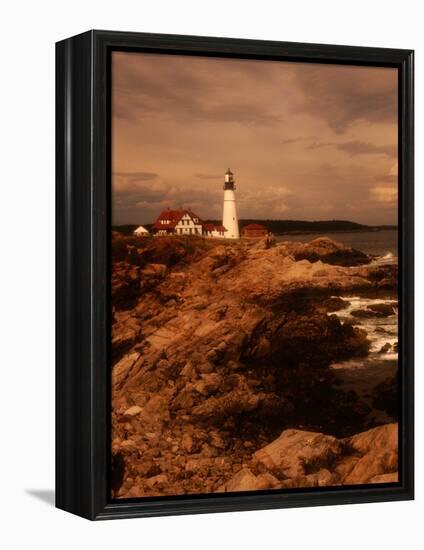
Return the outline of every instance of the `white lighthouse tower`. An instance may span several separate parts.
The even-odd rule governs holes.
[[[224,191],[223,218],[223,225],[226,229],[225,238],[236,239],[240,238],[236,205],[235,188],[235,184],[233,174],[229,168],[225,174]]]

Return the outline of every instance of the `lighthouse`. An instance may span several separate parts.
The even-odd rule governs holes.
[[[222,223],[226,230],[225,234],[225,238],[236,239],[240,238],[236,205],[235,184],[233,174],[229,168],[225,174],[224,185],[224,193],[223,216],[223,221]]]

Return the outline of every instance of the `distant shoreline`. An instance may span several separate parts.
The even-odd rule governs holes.
[[[276,236],[293,235],[304,235],[320,233],[361,233],[366,232],[397,231],[399,226],[393,225],[378,225],[374,226],[368,225],[364,225],[349,221],[341,220],[313,221],[289,220],[246,219],[239,220],[240,229],[249,224],[253,223],[262,224],[271,232]],[[112,229],[124,234],[131,234],[141,224],[123,224],[119,225],[112,225]],[[222,223],[218,220],[208,220],[204,223]],[[153,224],[142,224],[146,229],[150,230]]]
[[[299,230],[287,231],[280,233],[274,233],[276,236],[293,235],[306,235],[320,233],[363,233],[370,232],[393,231],[398,231],[398,226],[388,227],[373,227],[363,229],[342,229],[320,230],[313,230],[301,231]]]

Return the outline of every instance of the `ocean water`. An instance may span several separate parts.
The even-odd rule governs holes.
[[[331,313],[336,315],[342,322],[347,321],[360,328],[366,331],[368,338],[371,342],[370,350],[367,362],[380,361],[397,360],[397,352],[392,348],[398,340],[397,300],[391,299],[377,299],[354,296],[342,296],[349,303],[348,307]],[[369,305],[382,303],[390,304],[394,306],[394,314],[387,317],[374,316],[367,318],[358,318],[350,314],[355,310],[366,310]],[[364,368],[364,359],[360,358],[348,361],[350,368]],[[387,343],[391,345],[391,349],[387,351],[381,352],[382,347]],[[341,363],[333,365],[334,369],[344,365]]]
[[[398,341],[398,331],[397,300],[366,297],[355,295],[339,296],[350,304],[346,307],[328,315],[337,315],[341,322],[348,321],[357,327],[365,331],[370,342],[370,349],[367,357],[353,358],[342,362],[334,363],[330,366],[336,376],[340,388],[346,392],[353,391],[371,410],[367,418],[371,426],[393,421],[385,412],[374,408],[372,398],[372,393],[375,387],[385,380],[395,375],[397,369],[398,355],[395,345]],[[383,265],[396,264],[398,259],[397,230],[381,230],[368,232],[322,233],[278,236],[276,241],[308,242],[316,238],[325,236],[361,251],[373,258],[371,265]],[[367,306],[379,303],[391,303],[395,308],[393,315],[386,317],[372,316],[365,318],[358,318],[350,314],[355,310],[366,310]],[[386,351],[381,350],[386,344],[390,344],[390,349]]]
[[[367,297],[351,296],[342,297],[351,304],[348,307],[332,313],[338,316],[341,321],[348,321],[366,331],[371,344],[369,356],[365,359],[361,358],[333,365],[333,368],[364,369],[383,362],[397,363],[397,352],[392,349],[398,338],[398,324],[397,313],[387,317],[374,316],[364,319],[350,315],[353,310],[366,309],[368,305],[382,303],[390,303],[397,307],[397,300],[383,299],[375,299]],[[276,237],[279,242],[284,241],[307,242],[319,237],[327,237],[363,252],[373,258],[372,264],[376,265],[393,264],[397,263],[398,255],[398,230],[382,230],[380,231],[352,232],[322,233],[316,233],[297,235],[284,235]],[[380,352],[381,348],[388,342],[391,346],[391,350],[386,352]]]
[[[334,363],[330,366],[337,378],[340,388],[345,391],[354,391],[359,398],[369,407],[370,411],[367,417],[370,426],[382,424],[395,421],[396,419],[389,417],[385,411],[379,410],[374,407],[372,396],[375,387],[379,384],[395,375],[397,370],[398,358],[397,350],[394,346],[398,341],[397,300],[367,298],[356,296],[345,296],[342,298],[350,303],[348,307],[329,314],[336,314],[341,321],[349,321],[359,328],[366,331],[367,336],[371,343],[369,355],[363,358],[355,358],[345,361]],[[387,317],[373,317],[359,319],[351,315],[352,311],[358,309],[366,309],[368,305],[382,303],[391,303],[395,307],[394,314]],[[382,351],[382,347],[389,343],[392,347],[387,351]]]
[[[278,242],[283,241],[308,242],[319,237],[327,237],[361,251],[374,258],[374,262],[380,264],[388,264],[397,263],[398,253],[398,230],[382,230],[380,231],[348,232],[324,233],[316,233],[293,235],[283,235],[275,237]]]

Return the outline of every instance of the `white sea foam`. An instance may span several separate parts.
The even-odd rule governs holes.
[[[331,313],[337,315],[341,321],[348,321],[359,328],[366,331],[368,338],[371,342],[369,355],[366,361],[363,359],[355,359],[332,365],[332,368],[350,368],[355,369],[368,367],[375,360],[397,360],[398,354],[393,350],[395,342],[398,342],[398,322],[396,313],[387,317],[374,316],[360,319],[350,314],[355,310],[366,310],[369,305],[381,304],[385,303],[397,305],[397,300],[389,299],[380,299],[366,298],[355,296],[347,296],[342,298],[349,303],[348,307]],[[390,344],[390,349],[386,352],[381,352],[382,347],[388,343]]]
[[[391,265],[396,264],[398,263],[398,259],[396,255],[394,253],[390,252],[386,252],[384,255],[375,257],[373,261],[372,260],[371,265]]]

